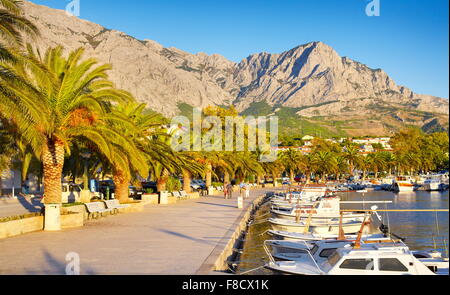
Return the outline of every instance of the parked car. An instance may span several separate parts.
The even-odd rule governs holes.
[[[191,188],[193,188],[195,190],[206,190],[206,183],[202,180],[192,180],[191,183]]]
[[[291,185],[292,184],[290,180],[291,179],[283,179],[282,184],[283,185]]]
[[[142,182],[141,185],[143,189],[144,192],[148,192],[146,191],[151,190],[153,194],[154,193],[157,193],[157,183],[155,182]]]
[[[107,197],[108,194],[107,193],[109,188],[109,196],[110,198],[112,194],[115,193],[115,185],[113,181],[111,180],[106,180],[104,181],[100,181],[99,184],[99,192],[105,197]]]
[[[131,198],[138,199],[142,199],[142,195],[144,194],[144,190],[142,188],[138,188],[134,186],[129,186],[129,195]]]

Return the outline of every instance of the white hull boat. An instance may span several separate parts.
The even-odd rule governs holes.
[[[339,235],[339,230],[340,224],[339,219],[333,222],[316,222],[308,224],[307,220],[298,222],[289,220],[271,218],[269,221],[271,224],[273,230],[278,231],[287,231],[291,232],[300,233],[310,232],[320,234],[326,234]],[[342,224],[342,228],[345,234],[357,233],[361,227],[362,223],[361,221],[354,220]]]
[[[435,260],[433,264],[433,257],[427,261],[415,257],[413,252],[408,247],[402,243],[382,243],[366,244],[362,243],[357,247],[354,245],[344,245],[333,252],[327,257],[322,258],[317,256],[317,251],[313,256],[310,249],[307,255],[303,255],[294,261],[284,261],[278,262],[272,261],[264,267],[278,272],[302,275],[408,275],[425,275],[448,274],[448,261],[442,263],[439,258]]]
[[[265,245],[270,247],[272,249],[271,253],[272,257],[280,260],[284,260],[291,261],[299,259],[305,255],[309,255],[307,252],[311,250],[313,255],[315,250],[314,248],[317,244],[318,249],[321,249],[322,245],[326,247],[330,250],[334,250],[345,245],[350,244],[356,241],[357,237],[356,234],[352,236],[347,236],[345,240],[332,239],[317,241],[286,241],[272,240],[265,241]],[[366,235],[362,237],[361,242],[364,243],[387,242],[392,242],[392,239],[382,234],[374,234],[372,235]],[[325,257],[323,253],[318,257]]]
[[[406,177],[399,177],[395,179],[393,183],[393,187],[394,191],[399,192],[413,192],[415,187],[410,178]]]

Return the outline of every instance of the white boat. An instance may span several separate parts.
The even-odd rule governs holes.
[[[339,197],[329,197],[327,198],[322,198],[318,201],[314,203],[300,204],[294,204],[289,208],[287,205],[281,209],[278,207],[273,206],[271,212],[274,218],[293,220],[311,218],[314,220],[328,220],[333,219],[340,218],[341,213],[340,212],[341,207],[340,205],[341,201]],[[365,217],[365,213],[357,213],[350,212],[343,214],[343,221],[345,222],[353,220],[358,220],[362,221]]]
[[[278,240],[291,241],[304,241],[311,242],[325,240],[337,240],[340,236],[337,234],[324,234],[310,233],[312,232],[306,233],[297,233],[293,232],[281,231],[269,230],[267,233],[274,237],[274,238]],[[363,239],[370,237],[381,237],[385,235],[381,233],[368,233],[372,230],[366,230],[363,235]],[[345,234],[345,239],[349,240],[353,240],[357,238],[357,234]]]
[[[413,192],[414,190],[414,184],[411,179],[410,177],[402,176],[395,178],[393,182],[393,187],[394,191],[399,192]]]
[[[271,224],[272,230],[279,231],[285,231],[299,233],[305,233],[310,232],[324,235],[325,234],[338,235],[339,233],[340,222],[339,218],[325,221],[315,220],[314,222],[304,221],[301,220],[298,222],[291,220],[271,218],[267,221]],[[358,232],[361,227],[362,223],[361,221],[356,219],[342,223],[342,228],[345,234],[349,234]]]
[[[325,185],[312,184],[301,187],[298,191],[287,192],[284,196],[284,200],[297,201],[297,200],[314,202],[315,201],[319,198],[325,196],[329,190],[329,188]]]
[[[336,250],[326,259],[319,259],[317,255],[311,255],[310,249],[308,255],[304,255],[300,258],[294,261],[282,261],[278,262],[272,261],[264,266],[275,271],[292,274],[307,275],[426,275],[445,274],[446,270],[448,275],[448,261],[443,263],[437,259],[435,263],[431,261],[426,262],[427,264],[414,256],[414,253],[402,242],[394,243],[376,243],[362,244],[357,246],[348,244]]]
[[[268,240],[264,243],[266,251],[267,253],[267,245],[273,250],[270,253],[272,257],[281,260],[287,260],[289,261],[301,259],[304,255],[308,255],[309,250],[313,256],[318,254],[317,259],[329,258],[333,251],[346,245],[354,243],[357,239],[357,234],[352,236],[347,236],[345,240],[333,239],[329,239],[318,241],[290,241]],[[361,238],[361,243],[389,242],[392,242],[392,239],[382,234],[375,234],[371,235],[366,235]]]
[[[426,191],[439,191],[441,188],[441,180],[436,178],[427,178],[423,183],[423,189]]]

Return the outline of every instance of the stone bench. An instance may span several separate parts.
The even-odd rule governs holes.
[[[105,204],[107,209],[109,209],[116,213],[118,213],[119,209],[123,209],[128,208],[131,206],[127,204],[120,204],[119,200],[115,199],[113,200],[108,200],[104,201]]]
[[[86,208],[88,215],[88,219],[91,218],[99,218],[97,217],[102,216],[106,213],[110,213],[114,210],[110,209],[106,208],[106,207],[105,203],[101,202],[93,202],[91,203],[85,203]]]

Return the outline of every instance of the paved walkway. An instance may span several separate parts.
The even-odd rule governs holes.
[[[173,205],[165,206],[147,205],[144,212],[119,215],[88,222],[83,228],[53,233],[47,232],[38,232],[7,239],[0,240],[0,274],[65,274],[67,252],[75,252],[80,255],[81,274],[195,274],[200,267],[243,211],[236,209],[237,199],[225,200],[221,197],[205,197],[200,199],[183,201]],[[246,200],[246,206],[255,198],[271,189],[252,191],[250,200]]]
[[[23,197],[20,196],[16,199],[12,199],[0,198],[0,218],[31,213],[40,212],[43,206],[41,203],[39,198]]]

